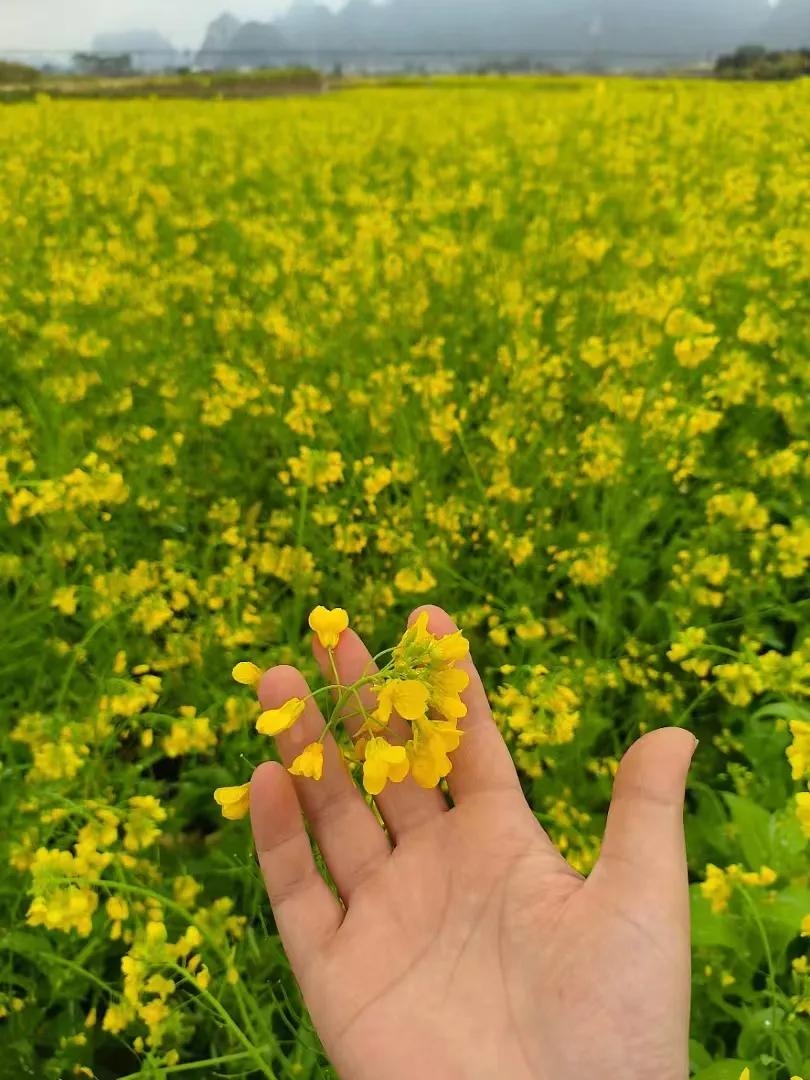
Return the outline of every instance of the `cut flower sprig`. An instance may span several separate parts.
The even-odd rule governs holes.
[[[428,630],[428,613],[421,613],[395,646],[383,650],[372,659],[377,669],[346,685],[341,681],[334,653],[350,622],[346,610],[318,607],[309,615],[309,625],[326,651],[333,682],[301,698],[293,697],[280,706],[262,712],[255,723],[258,733],[274,737],[292,728],[304,714],[308,701],[320,699],[325,722],[317,740],[306,746],[289,767],[289,773],[317,781],[322,778],[324,766],[324,740],[332,732],[349,761],[362,762],[362,784],[368,795],[378,796],[389,783],[401,783],[409,774],[421,788],[435,788],[453,770],[451,757],[463,738],[457,723],[467,714],[461,695],[470,681],[466,671],[458,665],[469,653],[469,644],[460,631],[439,638]],[[215,798],[227,819],[243,818],[249,811],[249,784],[216,789]],[[233,668],[233,678],[241,684],[257,690],[262,674],[257,666],[244,660]],[[353,733],[341,740],[337,724],[348,719],[355,721]],[[374,704],[366,704],[370,690]]]

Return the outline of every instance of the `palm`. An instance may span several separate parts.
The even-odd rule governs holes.
[[[620,772],[601,859],[587,882],[569,868],[530,813],[472,667],[466,733],[451,779],[453,810],[437,792],[423,792],[409,782],[387,789],[377,800],[394,842],[393,849],[341,767],[335,747],[321,786],[302,782],[297,794],[346,906],[342,908],[315,870],[292,784],[280,766],[262,766],[253,781],[251,807],[257,843],[278,925],[318,1032],[340,1076],[348,1079],[532,1077],[560,1080],[592,1074],[610,1080],[656,1075],[657,1080],[679,1080],[686,1075],[689,961],[681,812],[684,778],[695,740],[681,731],[661,732],[637,743]],[[267,707],[298,691],[299,674],[283,667],[265,675],[260,695]],[[347,636],[338,649],[338,667],[344,681],[354,680],[370,660],[358,638]],[[321,723],[315,710],[301,731],[292,730],[279,739],[283,758],[292,757]],[[446,615],[432,608],[430,629],[439,634],[455,629]]]

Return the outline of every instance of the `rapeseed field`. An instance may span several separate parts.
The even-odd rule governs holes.
[[[691,728],[700,739],[686,804],[694,938],[691,1066],[701,1080],[810,1078],[810,87],[563,79],[475,81],[350,89],[318,97],[256,102],[30,102],[0,113],[0,647],[2,718],[0,809],[0,1075],[18,1077],[318,1077],[330,1075],[276,936],[245,822],[224,820],[212,792],[245,783],[272,745],[253,730],[260,707],[230,679],[237,662],[301,664],[313,607],[350,608],[353,626],[380,649],[399,638],[410,610],[427,601],[444,605],[465,631],[537,816],[578,872],[593,867],[619,756],[640,732],[670,723]]]

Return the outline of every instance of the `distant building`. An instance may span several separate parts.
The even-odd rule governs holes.
[[[175,70],[182,61],[181,55],[167,38],[154,30],[142,29],[99,34],[92,41],[90,51],[105,56],[129,55],[133,69],[138,72],[155,73]]]
[[[73,57],[73,68],[79,75],[117,77],[131,75],[134,71],[131,54],[126,53],[112,54],[76,53]]]

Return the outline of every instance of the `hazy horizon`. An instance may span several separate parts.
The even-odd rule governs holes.
[[[66,10],[65,0],[3,0],[0,10],[0,52],[13,50],[37,52],[56,51],[68,52],[89,48],[95,35],[140,30],[155,30],[163,35],[178,49],[198,49],[211,21],[226,12],[242,20],[270,21],[290,9],[291,0],[174,0],[170,7],[162,0],[117,0],[112,4],[107,0],[84,0]],[[318,0],[335,10],[345,6],[345,0]],[[769,0],[771,7],[779,0]]]
[[[71,8],[62,0],[3,0],[0,4],[0,49],[30,50],[35,51],[88,49],[94,35],[137,30],[155,30],[166,36],[178,49],[199,48],[210,21],[227,11],[243,21],[253,20],[268,21],[284,13],[290,6],[290,0],[175,0],[170,6],[163,0],[85,0]],[[326,5],[333,8],[342,6],[339,0],[322,0]]]

